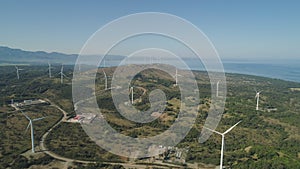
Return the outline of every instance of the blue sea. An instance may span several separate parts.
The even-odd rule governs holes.
[[[226,62],[223,64],[226,72],[238,73],[243,74],[255,75],[260,76],[267,77],[289,81],[300,82],[300,63],[299,65],[291,64],[271,64],[263,63],[265,64],[249,63],[226,63]]]
[[[300,60],[291,61],[289,60],[287,61],[281,61],[273,62],[271,63],[266,61],[262,62],[240,61],[223,61],[223,66],[226,73],[235,73],[251,75],[266,77],[283,80],[296,82],[300,82]],[[205,71],[205,69],[203,65],[199,61],[191,60],[187,59],[189,60],[184,60],[187,65],[193,70],[201,70]],[[109,61],[111,62],[107,64],[112,66],[116,66],[121,62],[119,61]],[[134,63],[139,64],[139,60]],[[172,62],[168,62],[168,64],[172,64]]]
[[[224,69],[226,73],[235,73],[251,75],[266,77],[277,79],[285,80],[287,81],[300,82],[300,62],[296,62],[290,63],[292,62],[272,63],[256,63],[242,62],[224,61],[223,64]],[[195,63],[191,61],[187,61],[188,65],[193,69],[198,70],[206,70],[202,68],[204,67],[195,66]]]

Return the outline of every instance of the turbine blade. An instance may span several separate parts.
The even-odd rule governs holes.
[[[43,119],[47,117],[40,117],[42,118],[38,118],[31,120],[34,121],[38,121]]]
[[[107,76],[104,70],[102,68],[102,71],[105,77],[107,77]]]
[[[24,133],[24,135],[27,133],[28,129],[31,124],[30,122],[29,122],[27,127]]]
[[[224,135],[231,131],[232,129],[238,125],[241,121],[238,122],[227,130],[223,133]]]
[[[21,110],[20,110],[25,117],[30,121],[32,120]]]
[[[220,135],[221,135],[223,134],[219,132],[206,127],[202,127],[212,132],[216,133]]]

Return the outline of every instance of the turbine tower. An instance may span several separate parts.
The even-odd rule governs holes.
[[[257,92],[256,90],[256,94],[255,98],[257,99],[256,108],[257,112],[259,109],[259,104],[260,94],[262,91]]]
[[[26,115],[23,111],[21,111],[24,116],[29,120],[29,123],[25,131],[26,133],[30,125],[31,129],[31,140],[32,148],[32,152],[35,153],[34,144],[34,134],[33,123],[34,121],[38,121],[44,119],[45,117],[38,118],[34,119],[33,120]]]
[[[222,136],[222,140],[221,151],[220,166],[220,169],[223,169],[223,161],[224,149],[225,139],[225,135],[229,132],[241,122],[240,120],[239,122],[238,122],[223,133],[221,133],[219,132],[206,127],[202,127],[208,130],[218,134]]]
[[[175,80],[175,86],[179,85],[178,84],[178,76],[182,76],[178,74],[178,71],[176,67]]]
[[[17,75],[17,79],[20,79],[19,72],[20,70],[24,70],[22,69],[20,69],[15,65]]]
[[[50,63],[48,61],[48,66],[49,78],[53,77],[52,76],[51,70],[52,68]]]
[[[102,69],[105,79],[105,90],[109,89],[107,87],[107,76],[104,70],[105,69]]]
[[[63,72],[63,65],[62,63],[61,71],[59,73],[61,76],[60,75],[61,79],[61,84],[63,84],[63,78],[64,76],[67,77]]]
[[[130,87],[131,97],[131,104],[133,105],[134,100],[133,93],[133,86]]]

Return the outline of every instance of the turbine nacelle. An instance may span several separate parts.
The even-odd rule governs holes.
[[[260,92],[256,91],[256,95],[255,98],[257,99],[256,102],[256,110],[259,110],[259,105],[260,93],[263,91],[258,91]]]
[[[52,71],[51,63],[48,62],[48,66],[49,78],[53,77],[52,76],[52,74],[51,69]]]
[[[178,71],[176,66],[176,70],[174,78],[175,76],[175,86],[179,85],[178,84],[178,76],[182,76],[178,74]]]
[[[61,76],[60,75],[61,79],[61,85],[63,82],[63,77],[67,77],[63,72],[64,68],[62,63],[61,71],[57,74],[60,74]]]
[[[17,75],[17,79],[20,79],[19,72],[20,70],[24,70],[23,69],[19,69],[15,64],[15,67]]]
[[[241,121],[238,122],[234,125],[228,129],[224,132],[222,133],[211,129],[206,127],[202,127],[210,131],[218,134],[222,136],[222,141],[221,152],[220,165],[220,169],[224,168],[223,167],[223,156],[224,152],[225,140],[225,135],[237,126]]]
[[[21,110],[22,114],[26,117],[29,122],[29,123],[25,131],[25,134],[28,130],[30,126],[31,128],[31,136],[32,150],[33,154],[35,152],[34,147],[34,136],[33,123],[34,121],[38,121],[43,119],[47,117],[35,118],[37,119],[32,119],[29,117]]]

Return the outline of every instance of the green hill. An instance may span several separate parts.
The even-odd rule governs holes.
[[[285,81],[246,75],[226,74],[227,80],[227,94],[226,107],[221,121],[218,126],[217,130],[222,132],[238,121],[243,120],[234,130],[226,135],[226,142],[224,158],[224,165],[239,169],[244,168],[300,168],[300,102],[299,83]],[[0,85],[0,120],[1,135],[0,146],[0,166],[16,168],[21,167],[28,168],[35,165],[46,168],[58,161],[47,156],[40,156],[47,159],[45,163],[40,162],[38,157],[25,157],[21,154],[30,149],[30,139],[28,135],[21,137],[28,122],[20,113],[16,112],[8,105],[12,99],[19,101],[36,98],[47,98],[67,112],[69,118],[75,117],[75,113],[73,109],[71,84],[72,66],[65,66],[65,73],[68,77],[64,84],[60,84],[59,67],[53,69],[54,77],[50,79],[47,75],[47,66],[25,66],[20,76],[21,80],[16,80],[14,66],[1,66],[0,71],[1,80]],[[110,92],[104,90],[104,77],[100,69],[96,79],[96,93],[98,103],[106,119],[113,128],[122,134],[134,137],[145,138],[161,133],[170,127],[176,118],[179,110],[180,102],[180,89],[173,86],[174,80],[169,74],[152,69],[140,73],[133,79],[132,84],[140,87],[135,90],[136,108],[146,110],[150,107],[148,97],[151,91],[155,89],[160,89],[165,92],[168,100],[164,113],[156,120],[147,124],[136,123],[126,119],[118,113],[112,102]],[[195,125],[177,147],[188,150],[185,157],[186,165],[190,167],[195,165],[202,166],[219,165],[221,137],[214,134],[203,144],[197,143],[207,115],[211,98],[210,94],[211,86],[206,72],[194,71],[200,92],[200,107]],[[61,156],[79,160],[94,160],[98,162],[127,162],[131,160],[108,153],[90,140],[78,123],[71,123],[63,122],[50,133],[46,142],[47,147],[52,151]],[[23,108],[35,117],[39,112],[54,117],[36,125],[36,137],[38,141],[45,131],[54,125],[62,115],[58,110],[46,105],[38,106]],[[260,110],[256,111],[255,89],[262,90],[260,105]],[[88,164],[78,164],[74,163],[71,167],[76,168],[88,167]],[[109,77],[113,74],[114,68],[105,68]],[[145,163],[145,159],[135,161]]]

